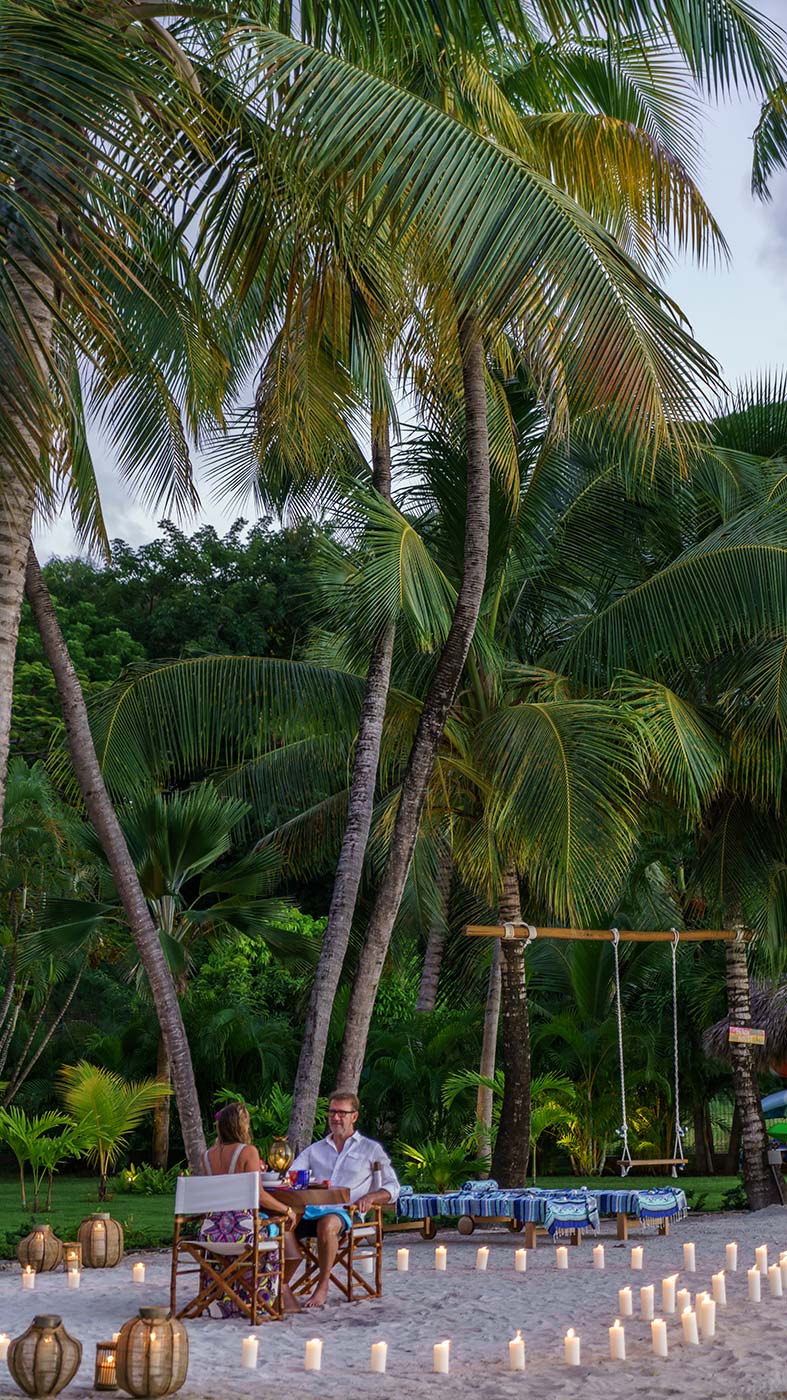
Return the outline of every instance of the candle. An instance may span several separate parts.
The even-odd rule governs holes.
[[[661,1357],[667,1357],[668,1353],[667,1338],[667,1328],[666,1323],[663,1319],[655,1318],[651,1322],[651,1327],[652,1349],[654,1355]]]
[[[748,1297],[749,1301],[759,1303],[761,1300],[761,1277],[759,1267],[756,1265],[747,1270],[748,1284]]]
[[[489,1252],[489,1248],[485,1246],[478,1247],[476,1258],[476,1270],[486,1271],[488,1266]]]
[[[24,1267],[22,1274],[22,1286],[24,1290],[33,1290],[35,1287],[35,1272],[29,1264]]]
[[[568,1269],[568,1248],[564,1246],[558,1246],[555,1251],[556,1265],[557,1269]]]
[[[524,1248],[518,1248],[515,1252],[515,1271],[520,1272],[526,1272],[527,1264],[527,1250]]]
[[[626,1286],[618,1290],[618,1305],[619,1311],[622,1316],[633,1316],[633,1306],[632,1291],[630,1287]]]
[[[684,1343],[688,1345],[699,1345],[699,1340],[696,1313],[688,1307],[682,1314],[681,1319]]]
[[[712,1275],[712,1288],[714,1301],[720,1306],[726,1306],[726,1284],[725,1273],[722,1271]]]
[[[779,1261],[782,1278],[783,1291],[787,1292],[787,1253],[781,1253]]]
[[[662,1280],[661,1297],[661,1303],[662,1311],[670,1314],[675,1312],[676,1304],[676,1287],[678,1275],[677,1274],[666,1277]]]
[[[605,1250],[603,1244],[597,1244],[593,1249],[593,1268],[600,1270],[605,1270]]]
[[[692,1298],[691,1291],[686,1289],[679,1289],[676,1295],[676,1310],[680,1316],[686,1309],[691,1307],[691,1300]]]
[[[371,1347],[371,1353],[370,1368],[372,1372],[382,1374],[386,1373],[387,1355],[387,1342],[383,1340],[372,1344]]]
[[[625,1329],[617,1318],[615,1322],[609,1329],[609,1340],[610,1356],[612,1360],[625,1360]]]
[[[725,1252],[725,1267],[727,1271],[733,1272],[737,1271],[738,1247],[737,1242],[730,1242],[726,1245]]]
[[[141,1261],[133,1264],[132,1269],[132,1280],[134,1284],[142,1284],[145,1280],[145,1264]]]
[[[516,1335],[509,1343],[509,1369],[513,1371],[525,1371],[525,1343],[519,1330]]]
[[[449,1363],[450,1341],[446,1340],[440,1343],[434,1344],[433,1353],[433,1369],[435,1373],[445,1374],[449,1374]]]
[[[684,1242],[683,1247],[683,1252],[684,1270],[688,1272],[696,1272],[696,1255],[695,1244],[691,1242]]]
[[[409,1249],[405,1248],[399,1248],[397,1251],[397,1271],[401,1272],[405,1272],[409,1271]]]
[[[306,1341],[305,1358],[305,1371],[321,1371],[321,1365],[323,1342],[321,1338],[314,1338]]]
[[[242,1366],[248,1369],[253,1369],[257,1367],[259,1342],[257,1336],[251,1335],[243,1339],[242,1344]]]
[[[755,1250],[755,1262],[761,1275],[765,1276],[767,1274],[768,1264],[767,1258],[768,1254],[768,1248],[767,1244],[759,1245]]]
[[[69,1289],[78,1289],[80,1286],[80,1271],[77,1269],[70,1269],[67,1274],[67,1285]]]
[[[769,1266],[768,1271],[768,1278],[770,1293],[772,1297],[783,1297],[781,1269],[779,1264],[774,1264]]]
[[[11,1337],[4,1333],[0,1333],[0,1361],[6,1360]]]
[[[631,1249],[631,1255],[630,1262],[632,1270],[642,1271],[643,1266],[644,1248],[641,1246],[633,1246]]]
[[[446,1271],[447,1259],[447,1248],[441,1244],[435,1247],[435,1269],[438,1271]]]
[[[642,1320],[649,1321],[653,1319],[655,1306],[655,1289],[654,1285],[648,1285],[640,1288],[640,1303]]]
[[[114,1343],[118,1342],[120,1336],[120,1332],[119,1331],[113,1333],[112,1339]]]
[[[105,1390],[117,1390],[116,1345],[99,1342],[96,1347],[96,1363],[94,1373],[94,1385],[96,1389]]]
[[[573,1328],[569,1328],[564,1339],[564,1356],[566,1365],[580,1365],[580,1339],[575,1333]]]
[[[709,1296],[704,1296],[699,1305],[699,1322],[700,1330],[703,1340],[711,1340],[715,1334],[716,1302]]]

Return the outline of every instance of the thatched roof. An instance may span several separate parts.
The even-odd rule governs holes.
[[[777,985],[753,981],[750,985],[751,1011],[751,1022],[753,1027],[765,1029],[766,1037],[765,1046],[751,1046],[758,1069],[766,1069],[770,1063],[787,1061],[787,984]],[[728,1034],[731,1018],[725,1017],[703,1033],[703,1049],[708,1056],[723,1061],[729,1061],[729,1049]]]

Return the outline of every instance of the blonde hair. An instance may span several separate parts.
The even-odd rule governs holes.
[[[217,1115],[216,1121],[218,1140],[223,1143],[251,1143],[251,1129],[249,1113],[245,1104],[239,1101],[227,1104]]]

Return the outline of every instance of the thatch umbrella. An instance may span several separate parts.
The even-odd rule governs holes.
[[[752,980],[750,987],[751,1023],[753,1027],[765,1030],[765,1042],[764,1046],[752,1045],[751,1050],[757,1070],[762,1071],[773,1065],[782,1065],[787,1059],[787,984],[777,985]],[[725,1062],[729,1061],[729,1032],[730,1020],[728,1016],[718,1021],[703,1033],[703,1048],[706,1055]]]

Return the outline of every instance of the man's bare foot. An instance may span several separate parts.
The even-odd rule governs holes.
[[[328,1289],[328,1283],[324,1285],[320,1284],[303,1306],[307,1309],[316,1309],[321,1308],[326,1304]]]

